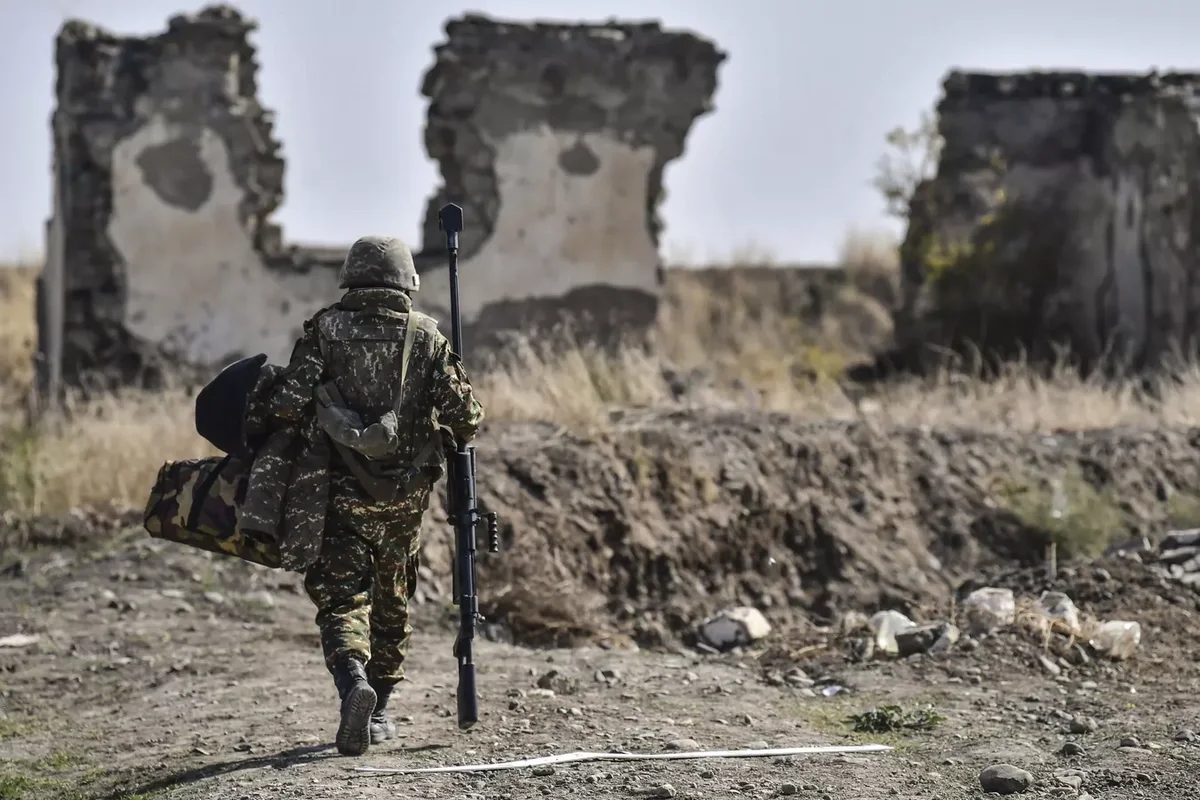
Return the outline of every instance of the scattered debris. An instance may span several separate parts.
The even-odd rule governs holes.
[[[976,590],[966,597],[963,603],[968,630],[973,635],[983,635],[992,633],[999,629],[1014,624],[1016,617],[1016,601],[1012,589],[985,587]]]
[[[915,623],[905,615],[893,610],[880,611],[870,618],[869,623],[871,629],[874,634],[874,650],[881,652],[894,655],[899,654],[899,648],[896,638],[897,634],[915,627]]]
[[[1089,640],[1089,646],[1097,653],[1108,657],[1114,660],[1126,660],[1134,654],[1141,640],[1141,626],[1138,622],[1118,621],[1109,621],[1101,624]]]
[[[1057,630],[1076,637],[1081,631],[1080,613],[1072,599],[1062,592],[1048,591],[1042,593],[1037,603],[1037,610],[1045,618],[1048,630],[1053,631]]]
[[[912,627],[899,632],[894,636],[899,655],[903,657],[926,652],[943,652],[950,649],[959,638],[960,634],[958,628],[951,623],[940,621]]]
[[[767,637],[771,630],[770,624],[758,609],[751,607],[734,607],[715,615],[702,623],[699,630],[700,637],[703,642],[720,652],[726,652],[737,647],[744,647]]]

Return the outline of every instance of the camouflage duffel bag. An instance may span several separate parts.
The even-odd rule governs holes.
[[[230,456],[167,462],[160,469],[145,510],[144,527],[152,537],[171,541],[215,553],[229,555],[272,568],[279,568],[281,561],[277,542],[263,532],[242,530],[238,523],[238,507],[244,498],[249,475],[249,465]]]

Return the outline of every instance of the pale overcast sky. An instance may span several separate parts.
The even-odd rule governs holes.
[[[888,128],[913,123],[939,96],[941,79],[950,67],[993,70],[1060,67],[1095,70],[1200,69],[1200,4],[1191,0],[916,0],[904,4],[886,0],[523,0],[244,0],[236,6],[260,21],[261,100],[275,112],[287,162],[287,199],[278,216],[290,241],[344,244],[367,232],[388,232],[417,242],[418,222],[437,175],[420,142],[426,106],[417,91],[446,18],[469,10],[512,19],[562,18],[561,8],[571,7],[573,19],[660,19],[666,26],[692,29],[713,39],[730,55],[720,72],[715,112],[693,126],[684,156],[667,169],[666,251],[704,260],[750,245],[790,261],[830,260],[847,228],[883,225],[882,205],[869,183]],[[0,109],[4,110],[0,162],[0,258],[40,252],[50,190],[48,121],[53,102],[53,38],[63,19],[79,16],[121,33],[158,33],[170,15],[203,7],[178,0],[0,0]]]

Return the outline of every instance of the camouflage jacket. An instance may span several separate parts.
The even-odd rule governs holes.
[[[408,482],[422,477],[435,482],[442,472],[443,450],[450,437],[466,443],[476,435],[484,415],[461,363],[432,319],[413,310],[410,297],[402,291],[378,288],[348,290],[339,302],[318,312],[306,323],[288,364],[263,397],[262,412],[280,428],[296,427],[312,447],[332,449],[331,470],[351,472],[377,501],[393,500]]]

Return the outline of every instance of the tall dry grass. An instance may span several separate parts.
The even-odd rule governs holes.
[[[524,421],[552,421],[578,428],[605,425],[614,406],[714,405],[782,411],[807,419],[868,419],[878,426],[1005,428],[1034,431],[1122,426],[1200,425],[1200,369],[1185,369],[1176,382],[1160,387],[1153,402],[1131,387],[1084,380],[1065,368],[1046,377],[1015,364],[995,380],[984,381],[949,373],[929,379],[897,381],[864,395],[839,381],[839,372],[856,353],[888,336],[887,293],[894,284],[895,262],[887,246],[859,240],[847,242],[848,281],[814,294],[805,288],[820,277],[777,270],[677,272],[669,279],[658,357],[633,350],[610,356],[586,347],[547,357],[529,346],[508,368],[474,377],[491,426]],[[33,308],[34,269],[0,270],[0,511],[20,515],[56,513],[73,508],[139,507],[163,461],[211,454],[211,448],[193,432],[192,396],[179,392],[124,392],[88,402],[69,401],[62,416],[28,427],[25,411],[35,330]],[[680,382],[692,387],[679,397]]]

